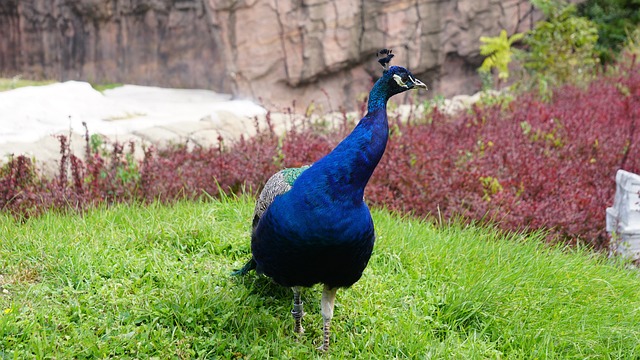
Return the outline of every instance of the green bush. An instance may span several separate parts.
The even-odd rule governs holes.
[[[598,39],[598,31],[596,25],[587,18],[577,16],[577,11],[574,5],[561,2],[547,0],[534,2],[547,16],[546,20],[538,22],[533,30],[528,33],[524,40],[528,48],[521,58],[525,72],[522,84],[529,88],[537,88],[544,97],[550,95],[550,88],[569,83],[580,84],[591,79],[598,65],[599,61],[595,47]]]
[[[491,72],[494,68],[498,70],[498,80],[507,80],[509,77],[509,66],[512,60],[514,53],[513,44],[524,37],[524,33],[516,33],[509,37],[507,35],[507,31],[503,29],[498,37],[480,37],[480,41],[483,43],[480,47],[480,54],[486,57],[479,69],[479,73],[483,80],[491,80]]]
[[[583,16],[591,20],[597,27],[599,36],[596,48],[602,62],[611,62],[622,49],[629,36],[640,23],[640,0],[587,0],[577,6],[578,15]]]

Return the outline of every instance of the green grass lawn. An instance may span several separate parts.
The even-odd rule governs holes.
[[[320,286],[304,291],[306,334],[295,336],[291,314],[292,292],[252,273],[240,279],[228,274],[248,259],[252,200],[246,197],[218,202],[182,203],[171,206],[121,205],[89,212],[85,216],[48,214],[21,224],[0,214],[0,359],[134,358],[177,359],[202,358],[301,359],[319,357],[354,359],[430,358],[437,359],[612,359],[640,357],[640,280],[637,272],[586,251],[549,248],[541,244],[540,236],[503,235],[488,229],[458,225],[440,226],[374,211],[378,237],[373,256],[362,279],[350,289],[339,290],[332,330],[332,347],[329,356],[318,354],[315,349],[321,339]]]
[[[15,77],[13,78],[0,78],[0,91],[4,91],[11,90],[22,87],[31,86],[38,86],[47,85],[57,82],[54,80],[46,80],[38,81],[23,79],[19,77]]]
[[[55,80],[33,80],[23,79],[19,77],[9,78],[0,78],[0,91],[6,91],[29,86],[39,86],[48,85],[58,82]],[[104,92],[106,90],[113,89],[124,85],[120,83],[91,83],[91,86],[96,90],[100,92]]]

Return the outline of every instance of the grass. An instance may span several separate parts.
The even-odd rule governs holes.
[[[55,80],[31,80],[23,79],[19,76],[16,76],[12,78],[0,78],[0,91],[6,91],[11,90],[22,87],[33,86],[40,86],[52,84],[58,82]],[[100,92],[104,92],[106,90],[113,89],[124,85],[121,83],[91,83],[91,86],[96,90]]]
[[[315,352],[321,338],[320,287],[305,290],[302,298],[306,302],[305,335],[294,336],[290,292],[253,273],[242,278],[229,277],[230,270],[240,267],[249,257],[249,229],[253,199],[242,197],[209,202],[183,202],[170,206],[118,205],[78,215],[47,214],[21,224],[3,214],[0,220],[0,359],[93,358],[204,358],[297,359],[326,357]],[[504,235],[492,230],[454,224],[438,226],[376,210],[374,214],[378,235],[373,257],[362,279],[350,289],[338,291],[330,358],[533,359],[631,359],[640,357],[640,282],[637,271],[584,250],[551,248],[541,245],[542,235]]]
[[[38,86],[47,85],[57,82],[54,80],[42,80],[40,81],[23,79],[18,76],[11,78],[0,78],[0,91],[4,91],[11,90],[22,87],[31,86]]]
[[[121,87],[124,85],[121,83],[91,83],[91,86],[96,90],[102,93],[106,90],[114,89],[115,88]]]

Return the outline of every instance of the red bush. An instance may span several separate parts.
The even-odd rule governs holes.
[[[617,169],[640,172],[640,132],[636,129],[640,119],[640,73],[634,72],[624,76],[600,79],[585,90],[569,87],[560,89],[551,103],[542,103],[531,95],[522,96],[503,109],[498,106],[474,107],[473,112],[451,119],[436,114],[431,123],[420,125],[397,124],[399,135],[391,141],[386,155],[378,169],[368,190],[369,200],[396,210],[410,210],[419,215],[440,213],[447,218],[459,213],[473,219],[491,219],[505,229],[548,228],[554,234],[574,241],[579,239],[600,248],[607,244],[604,229],[605,207],[612,204]]]

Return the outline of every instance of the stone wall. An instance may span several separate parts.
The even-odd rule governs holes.
[[[485,35],[496,36],[503,27],[510,33],[527,30],[534,20],[529,1],[523,0],[272,0],[1,0],[0,6],[0,73],[7,77],[19,74],[27,78],[75,79],[96,82],[122,82],[173,87],[206,88],[260,101],[268,107],[290,106],[295,98],[299,111],[312,101],[336,110],[340,106],[352,108],[382,71],[373,54],[381,47],[392,48],[396,55],[393,64],[406,66],[437,93],[447,96],[475,91],[481,86],[475,71],[483,59],[479,55],[479,37]]]

